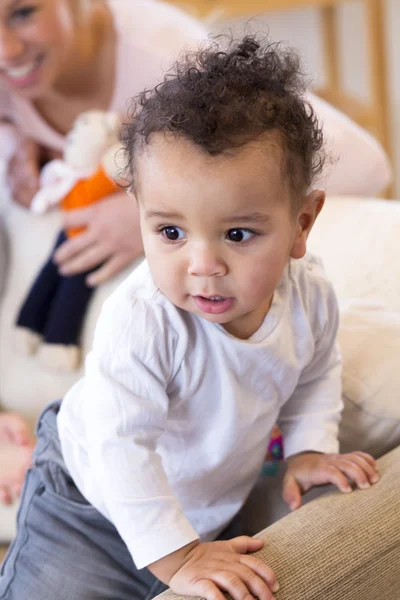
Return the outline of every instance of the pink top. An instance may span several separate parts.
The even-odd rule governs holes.
[[[130,98],[147,87],[151,87],[158,82],[163,71],[168,69],[179,52],[185,48],[194,47],[208,35],[201,24],[175,7],[153,0],[108,0],[108,4],[112,12],[117,36],[115,87],[109,109],[125,116]],[[52,149],[62,151],[64,144],[64,137],[50,126],[39,114],[32,103],[8,89],[6,82],[0,81],[0,118],[8,118],[29,137],[41,144]],[[9,153],[7,146],[8,138],[0,135],[0,157],[6,158]]]

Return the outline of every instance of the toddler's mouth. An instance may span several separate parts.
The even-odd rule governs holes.
[[[227,299],[226,297],[218,296],[214,296],[210,297],[200,296],[205,300],[209,300],[217,302],[219,302]]]
[[[206,296],[197,295],[199,296],[193,296],[194,301],[197,307],[203,312],[209,314],[221,314],[226,312],[231,309],[235,298],[221,296],[215,295],[217,296],[204,297]]]

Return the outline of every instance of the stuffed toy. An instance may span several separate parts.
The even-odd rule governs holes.
[[[20,310],[16,321],[15,338],[16,347],[25,354],[37,354],[41,364],[53,370],[71,372],[79,367],[81,355],[79,341],[86,310],[94,289],[86,284],[87,272],[72,276],[62,276],[53,260],[54,251],[68,238],[81,233],[82,229],[61,231],[49,258],[38,274]],[[31,210],[39,214],[59,204],[63,211],[79,209],[98,201],[108,195],[120,190],[114,179],[117,171],[115,157],[119,147],[120,119],[116,114],[102,111],[90,111],[80,115],[75,122],[71,131],[67,136],[63,159],[49,162],[42,170],[39,190],[32,200]]]

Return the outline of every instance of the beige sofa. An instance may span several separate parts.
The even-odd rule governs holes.
[[[340,336],[344,360],[343,386],[345,409],[340,435],[343,449],[361,448],[380,456],[400,444],[400,279],[397,275],[400,252],[400,202],[347,198],[329,198],[310,239],[310,249],[323,257],[327,270],[337,289],[342,317]],[[289,516],[280,498],[281,473],[276,477],[261,477],[242,517],[249,531],[255,533],[270,524],[261,534],[266,543],[261,555],[277,572],[281,585],[277,598],[293,600],[400,600],[400,450],[395,450],[379,461],[382,479],[373,489],[344,496],[334,492],[313,501]],[[0,279],[6,282],[0,306],[0,397],[5,408],[20,411],[33,421],[47,402],[62,395],[79,374],[63,376],[42,372],[34,358],[21,357],[10,347],[11,324],[24,292],[42,260],[46,255],[59,224],[55,214],[39,219],[10,204],[3,212],[5,230],[9,235],[9,256],[6,279],[4,269]],[[97,293],[89,312],[83,340],[86,350],[90,346],[94,322],[101,303],[115,285],[116,280]],[[8,509],[0,508],[0,543],[9,539],[13,532],[16,506]],[[306,501],[321,492],[308,494]]]
[[[366,492],[354,492],[350,495],[330,492],[311,502],[262,531],[256,537],[263,539],[266,545],[257,555],[274,570],[278,577],[280,589],[276,596],[277,600],[400,600],[400,447],[378,460],[382,477],[380,483]],[[160,596],[163,600],[184,600],[168,591]]]

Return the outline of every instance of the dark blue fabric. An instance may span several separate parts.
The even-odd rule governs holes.
[[[81,273],[77,275],[65,277],[59,274],[57,265],[53,262],[53,256],[57,248],[67,239],[64,230],[58,236],[55,246],[49,259],[43,267],[33,284],[17,318],[17,325],[28,329],[44,337],[44,342],[53,344],[78,345],[83,322],[89,302],[94,290],[85,283],[88,272]]]

